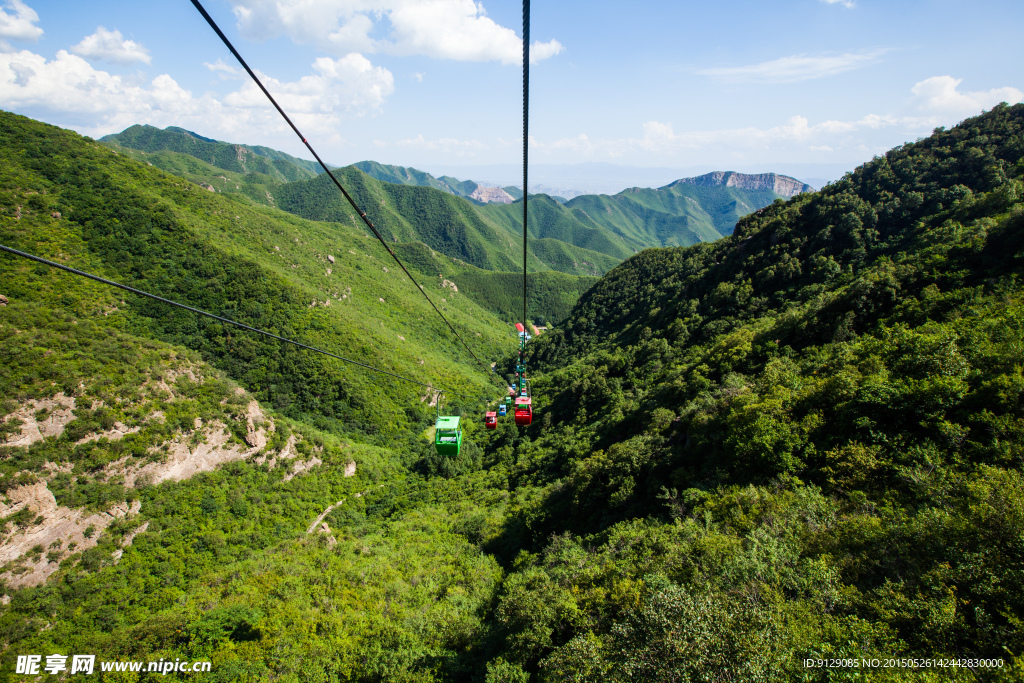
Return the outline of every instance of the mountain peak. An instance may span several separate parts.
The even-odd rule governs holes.
[[[705,174],[700,176],[680,179],[664,187],[670,187],[682,184],[689,184],[701,186],[711,186],[734,187],[749,190],[760,190],[769,189],[782,196],[789,198],[801,193],[815,191],[813,187],[791,177],[773,173],[755,174],[751,175],[728,171],[719,171]]]

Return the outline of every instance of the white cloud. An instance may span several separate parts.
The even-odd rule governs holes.
[[[38,14],[21,0],[7,0],[0,9],[0,51],[7,52],[12,49],[7,39],[25,42],[35,42],[43,34],[43,30],[34,24],[39,21]],[[4,10],[11,10],[13,15]]]
[[[872,143],[872,149],[885,149],[908,139],[912,139],[940,124],[938,118],[913,116],[896,117],[871,114],[853,121],[827,120],[812,124],[803,116],[794,116],[780,125],[764,128],[751,127],[677,132],[672,123],[654,120],[643,123],[641,136],[629,138],[595,139],[583,134],[538,145],[540,153],[569,152],[581,159],[595,160],[632,158],[661,163],[704,159],[718,164],[730,159],[736,161],[778,161],[789,156],[797,158],[805,151],[836,153],[848,156],[861,154],[860,148],[867,137]],[[877,145],[875,140],[879,135],[896,140],[890,144]]]
[[[867,130],[872,131],[884,128],[900,127],[918,130],[927,126],[931,121],[913,117],[892,117],[869,115],[855,121],[827,120],[810,126],[806,117],[795,115],[783,124],[768,128],[747,128],[675,133],[671,124],[654,121],[643,124],[644,137],[633,142],[638,148],[657,153],[699,148],[712,145],[734,148],[748,148],[754,150],[765,150],[794,143],[818,147],[831,146],[846,136]]]
[[[880,49],[865,52],[836,55],[794,55],[755,64],[735,67],[720,67],[698,70],[696,73],[727,82],[742,83],[754,82],[775,83],[789,83],[814,79],[830,76],[860,68],[878,62],[880,57],[888,50]]]
[[[957,89],[963,79],[955,79],[948,75],[932,77],[916,83],[911,90],[920,111],[942,115],[963,117],[977,114],[1004,101],[1010,104],[1015,104],[1024,100],[1024,92],[1013,87],[996,88],[987,91],[971,92],[962,92]]]
[[[520,64],[522,57],[522,42],[512,29],[502,27],[487,16],[482,4],[471,0],[232,0],[240,31],[249,39],[264,40],[283,34],[299,44],[311,44],[334,53],[375,52],[398,55],[423,55],[436,58],[469,61],[497,61],[507,64]],[[564,48],[556,39],[543,43],[536,42],[531,45],[531,63],[559,54]],[[385,38],[374,36],[386,32]]]
[[[399,147],[442,152],[451,155],[462,157],[468,157],[473,156],[478,152],[490,149],[487,145],[475,139],[467,140],[461,140],[454,138],[442,138],[431,140],[426,139],[420,133],[417,137],[399,140],[393,144]],[[378,141],[378,146],[385,144]]]
[[[555,141],[549,145],[553,149],[569,150],[587,156],[591,155],[595,151],[595,147],[586,134],[582,133],[573,138],[564,138]]]
[[[534,42],[530,47],[530,63],[535,64],[550,57],[558,55],[565,49],[563,45],[556,40],[552,40],[547,43],[542,43]],[[521,63],[521,59],[517,63]]]
[[[209,94],[198,96],[183,88],[169,75],[159,75],[147,84],[139,84],[95,68],[82,58],[61,49],[52,61],[24,49],[20,52],[0,54],[0,99],[9,110],[40,109],[54,114],[71,115],[84,123],[75,129],[93,136],[119,131],[133,124],[170,125],[189,127],[221,139],[265,139],[269,131],[290,133],[278,114],[250,81],[221,99]],[[342,114],[359,115],[378,110],[393,89],[393,76],[386,68],[374,67],[364,56],[353,54],[337,60],[322,57],[313,64],[314,73],[293,82],[283,82],[264,76],[265,84],[304,132],[334,135]]]
[[[70,48],[72,52],[88,59],[109,61],[120,64],[128,64],[139,61],[147,64],[151,63],[151,57],[143,46],[131,40],[125,40],[119,30],[108,31],[104,26],[99,26],[94,34],[87,36],[78,44]]]
[[[221,78],[243,78],[248,76],[242,68],[226,63],[219,57],[215,63],[204,62],[203,65],[209,70],[220,75]]]
[[[852,8],[856,5],[853,0],[821,0],[827,4],[839,4],[847,8]]]
[[[336,60],[326,57],[317,58],[312,65],[317,73],[305,76],[295,82],[283,82],[258,72],[260,79],[288,113],[314,114],[342,109],[353,114],[360,115],[380,109],[388,95],[394,91],[394,78],[390,71],[382,67],[374,67],[367,58],[356,52]],[[244,108],[269,106],[265,96],[251,80],[247,80],[242,87],[224,98],[225,104]]]

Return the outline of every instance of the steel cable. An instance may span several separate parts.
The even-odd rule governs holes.
[[[346,190],[270,93],[206,10],[198,0],[190,0],[240,64],[284,119],[338,188],[353,208],[395,261],[427,300],[436,312],[476,361],[486,371],[490,370],[472,350],[434,303],[385,241],[373,224]]]
[[[469,396],[469,394],[440,389],[431,384],[425,383],[393,373],[284,337],[184,304],[87,272],[3,245],[0,245],[0,250],[21,257],[28,259],[111,286],[115,287],[211,318],[250,331],[352,364],[388,376],[425,387],[433,391],[462,396]]]

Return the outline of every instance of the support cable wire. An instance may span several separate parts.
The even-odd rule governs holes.
[[[284,119],[331,179],[363,221],[434,309],[439,316],[482,368],[486,371],[491,370],[476,355],[434,303],[385,241],[374,225],[356,203],[318,154],[262,83],[209,14],[198,0],[190,0],[229,50]]]
[[[77,275],[82,276],[107,285],[115,287],[211,318],[250,331],[318,353],[382,374],[431,389],[432,391],[464,396],[469,394],[441,389],[434,386],[393,373],[287,338],[190,306],[111,280],[0,244],[0,250],[50,266]]]
[[[520,353],[520,360],[521,364],[525,362],[525,342],[528,331],[527,322],[527,225],[528,215],[527,211],[528,193],[527,177],[528,165],[528,146],[529,142],[528,131],[529,75],[530,4],[529,0],[523,0],[523,100],[523,249],[523,310],[522,323],[524,330]]]

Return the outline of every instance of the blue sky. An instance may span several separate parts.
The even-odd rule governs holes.
[[[828,180],[889,149],[1003,102],[1024,99],[1024,4],[1017,0],[795,0],[685,3],[552,0],[532,3],[531,165],[614,164],[621,176],[625,166],[638,169],[775,171]],[[519,163],[521,152],[521,6],[518,2],[458,0],[205,0],[206,7],[327,160],[341,165],[365,159],[417,167],[436,173]],[[300,143],[240,73],[233,59],[187,0],[140,2],[41,0],[0,0],[0,107],[97,137],[139,123],[180,126],[217,139],[267,145],[306,157]]]

